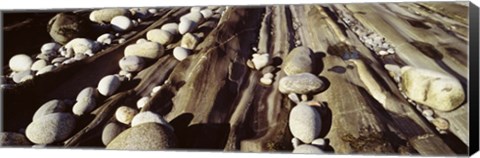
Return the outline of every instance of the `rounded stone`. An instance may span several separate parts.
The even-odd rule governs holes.
[[[34,62],[31,67],[31,70],[36,71],[37,71],[43,68],[48,65],[47,61],[43,60],[38,60]]]
[[[15,83],[20,83],[32,78],[33,78],[32,71],[30,70],[25,70],[27,71],[22,71],[14,74],[12,77],[12,78]]]
[[[26,135],[28,139],[32,142],[36,144],[50,144],[56,142],[62,141],[68,138],[74,129],[76,122],[75,118],[72,114],[66,113],[52,113],[39,118],[38,120],[34,121],[27,126],[26,131]]]
[[[433,116],[434,113],[433,110],[427,109],[428,110],[423,110],[422,113],[422,115],[426,117],[429,116]]]
[[[51,43],[46,43],[42,45],[41,50],[41,54],[50,55],[56,55],[61,46],[62,45],[58,45],[60,44],[53,42],[49,42]]]
[[[96,41],[102,44],[106,44],[107,45],[111,44],[113,40],[115,37],[114,35],[109,33],[105,33],[105,34],[100,35],[97,39]]]
[[[289,120],[289,128],[293,136],[305,143],[310,143],[316,138],[319,136],[321,129],[321,117],[314,107],[303,104],[298,104],[290,111]]]
[[[190,10],[190,12],[199,12],[206,7],[194,6],[196,7],[191,7]]]
[[[180,21],[178,28],[178,32],[183,35],[184,34],[192,31],[196,28],[197,24],[197,23],[191,20],[187,19],[184,19]]]
[[[208,19],[213,16],[213,11],[210,9],[203,9],[205,10],[201,10],[200,12],[204,18],[204,19]]]
[[[196,12],[191,12],[186,14],[181,17],[180,16],[180,21],[186,20],[187,19],[192,21],[198,24],[199,23],[203,20],[203,15],[199,12],[201,11],[194,11]]]
[[[124,16],[115,16],[111,21],[112,28],[116,31],[121,32],[127,31],[133,27],[133,25],[131,21],[128,17]]]
[[[300,99],[297,94],[293,93],[289,93],[291,94],[288,94],[288,98],[295,103],[299,103],[300,101]]]
[[[31,143],[23,134],[11,132],[0,132],[0,146],[24,146],[31,145]]]
[[[148,42],[149,41],[143,38],[139,38],[136,42],[136,44]]]
[[[439,129],[440,130],[448,130],[449,128],[449,123],[446,119],[442,118],[436,118],[431,121],[433,125]]]
[[[112,122],[108,124],[104,127],[104,128],[102,132],[102,137],[101,137],[103,145],[107,145],[116,137],[122,132],[126,130],[127,128],[126,126],[120,123],[116,122]]]
[[[30,70],[31,67],[33,63],[33,61],[28,55],[24,54],[18,54],[14,56],[9,60],[9,66],[11,70],[18,72],[23,71]]]
[[[256,54],[252,54],[253,58],[252,61],[256,70],[259,70],[268,65],[268,64],[270,60],[270,55],[266,53],[261,54],[255,53]]]
[[[97,87],[98,92],[102,95],[105,96],[110,96],[113,94],[114,94],[121,84],[121,82],[118,76],[112,75],[108,75],[104,77],[100,80],[100,81]]]
[[[274,81],[270,78],[262,77],[260,80],[260,82],[264,85],[271,85],[273,82]]]
[[[93,52],[91,53],[94,53],[101,49],[101,47],[99,43],[95,41],[85,38],[75,38],[66,44],[65,47],[67,50],[68,51],[69,49],[73,50],[74,54],[83,53],[81,54],[86,54],[89,50]]]
[[[311,154],[320,154],[324,153],[324,151],[317,147],[312,145],[307,144],[303,144],[301,145],[300,145],[293,150],[293,153]]]
[[[91,112],[95,109],[96,105],[96,102],[94,98],[84,98],[81,100],[76,102],[73,107],[72,110],[73,113],[78,116],[82,116],[83,115]]]
[[[324,82],[316,76],[310,73],[299,73],[301,74],[297,74],[284,77],[280,79],[279,84],[279,91],[284,94],[294,93],[301,94],[315,93],[320,91],[322,89]]]
[[[285,59],[283,65],[282,69],[287,75],[300,74],[298,73],[312,72],[313,66],[313,61],[312,56],[313,54],[311,49],[307,47],[303,46],[302,46],[292,49]]]
[[[416,68],[410,66],[406,66],[401,68],[401,78],[402,88],[405,92],[408,97],[414,101],[430,107],[437,110],[446,112],[451,111],[462,105],[462,104],[466,98],[464,90],[461,83],[454,77],[449,75],[434,71],[426,69]]]
[[[190,33],[185,33],[182,37],[180,46],[187,49],[193,50],[198,44],[199,43],[199,39],[194,35]]]
[[[153,112],[149,111],[143,111],[145,112],[141,112],[136,115],[135,116],[132,121],[131,123],[132,127],[135,126],[146,123],[148,123],[152,122],[164,125],[170,129],[171,130],[173,130],[173,126],[172,128],[167,121],[161,116]]]
[[[75,38],[84,37],[90,34],[91,34],[92,28],[88,19],[82,17],[82,16],[74,14],[66,13],[59,13],[49,21],[47,28],[47,30],[52,38],[54,39],[54,41],[60,44],[65,44],[71,40]]]
[[[121,16],[130,16],[130,11],[126,9],[118,8],[106,8],[108,9],[103,9],[92,11],[89,16],[89,19],[93,22],[95,22],[103,24],[107,24],[111,22],[114,17]]]
[[[54,113],[65,112],[69,111],[69,107],[60,100],[56,99],[53,99],[43,104],[34,114],[32,120],[35,121],[44,116]]]
[[[163,26],[159,29],[164,30],[169,32],[173,35],[175,35],[179,33],[178,29],[179,25],[176,23],[169,23],[162,25]]]
[[[128,129],[122,132],[109,143],[106,148],[108,149],[127,150],[164,150],[170,148],[174,148],[176,145],[176,138],[174,133],[166,127],[162,125],[155,123],[144,123],[146,124],[139,125]]]
[[[143,43],[133,44],[126,47],[125,50],[124,55],[127,56],[136,56],[145,58],[150,59],[156,59],[163,55],[164,53],[164,48],[161,44],[154,42],[145,42]]]
[[[176,47],[176,49],[175,47],[173,51],[173,55],[177,60],[181,61],[185,59],[189,56],[190,52],[189,50],[181,47]]]
[[[173,39],[173,35],[168,31],[160,29],[151,29],[153,30],[149,30],[146,35],[147,40],[151,40],[150,41],[159,43],[163,45],[166,45],[170,43]]]
[[[132,120],[134,117],[138,112],[139,111],[135,109],[127,106],[122,106],[118,108],[117,109],[115,113],[115,118],[116,118],[118,122],[128,125],[132,122]]]
[[[38,71],[37,72],[35,75],[38,75],[36,76],[43,74],[54,70],[55,68],[55,66],[53,65],[48,65]]]
[[[130,11],[134,16],[136,18],[143,20],[147,19],[151,17],[152,17],[152,15],[149,11],[149,8],[145,8],[144,7],[140,8],[134,8],[130,9]]]
[[[143,58],[136,56],[125,56],[119,61],[119,65],[121,69],[127,72],[135,72],[139,71],[143,69],[145,65],[145,62]]]
[[[312,145],[323,146],[327,145],[326,140],[322,138],[318,138],[314,140],[311,142]]]
[[[146,96],[148,97],[143,97],[139,99],[136,103],[138,109],[140,109],[144,107],[150,99],[150,97]]]

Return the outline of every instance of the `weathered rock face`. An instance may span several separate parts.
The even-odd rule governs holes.
[[[314,145],[302,144],[304,145],[300,145],[292,151],[294,152],[292,153],[296,153],[311,154],[318,154],[325,153],[322,150],[317,147],[313,146]]]
[[[285,59],[282,69],[288,75],[299,74],[297,73],[311,72],[312,70],[313,63],[312,54],[313,54],[311,49],[307,47],[302,46],[292,49]]]
[[[75,38],[87,36],[89,28],[90,27],[87,20],[80,17],[80,16],[69,14],[61,13],[59,14],[58,14],[49,21],[49,25],[47,29],[51,37],[57,42],[61,44],[65,44],[69,41]]]
[[[162,125],[155,123],[145,123],[128,129],[121,133],[107,145],[107,149],[130,150],[163,150],[175,147],[176,143],[176,138],[173,132],[166,127]]]
[[[289,119],[289,128],[293,136],[299,139],[303,142],[306,143],[310,143],[316,138],[319,136],[321,129],[321,119],[320,115],[316,110],[316,109],[308,105],[303,104],[299,104],[293,108],[290,112]]]
[[[0,146],[24,146],[31,145],[31,142],[23,135],[18,133],[8,132],[0,132]]]
[[[26,131],[26,135],[29,140],[34,143],[39,144],[49,144],[55,142],[62,141],[69,137],[72,131],[74,130],[76,122],[75,118],[72,114],[66,113],[52,113],[54,114],[49,114],[39,118],[38,120],[34,121],[27,126]]]
[[[462,104],[465,99],[465,94],[462,86],[456,78],[434,71],[405,66],[401,70],[401,80],[403,88],[409,98],[417,102],[428,106],[434,109],[442,111],[450,111],[458,107]]]
[[[67,105],[66,105],[61,101],[57,99],[55,99],[45,103],[34,113],[33,117],[33,121],[35,121],[44,116],[52,113],[63,112],[67,112],[69,108],[68,107]]]
[[[117,122],[112,122],[108,124],[104,127],[102,134],[102,142],[104,145],[108,145],[112,140],[122,132],[128,128],[124,125]]]
[[[279,90],[280,92],[285,94],[294,93],[301,94],[314,93],[319,91],[322,89],[324,82],[316,76],[310,73],[299,73],[301,74],[297,74],[284,77],[279,81]]]
[[[106,8],[108,9],[104,9],[96,10],[91,12],[89,17],[91,21],[104,24],[110,23],[113,18],[117,16],[130,16],[130,11],[126,9],[116,8]]]
[[[130,45],[125,48],[125,53],[124,51],[125,56],[129,56],[133,55],[150,59],[154,59],[158,58],[164,54],[164,48],[161,44],[154,42],[143,42],[145,43],[141,43]]]

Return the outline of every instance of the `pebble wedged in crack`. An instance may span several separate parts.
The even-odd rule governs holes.
[[[311,106],[304,104],[299,104],[293,108],[290,112],[289,119],[289,128],[293,136],[298,139],[305,143],[310,143],[316,138],[319,136],[321,129],[321,117],[317,110]]]
[[[279,91],[284,94],[294,93],[301,94],[315,93],[321,91],[324,84],[323,81],[319,79],[320,78],[310,73],[299,73],[301,74],[289,75],[291,76],[286,76],[280,79],[279,84]]]
[[[67,113],[52,113],[39,118],[28,125],[26,129],[26,135],[29,140],[34,143],[39,144],[49,144],[55,142],[62,141],[69,137],[72,131],[74,130],[76,123],[75,117],[71,114]]]
[[[441,73],[429,70],[416,68],[414,67],[406,66],[401,68],[401,80],[402,84],[407,96],[411,99],[417,102],[428,106],[434,109],[442,111],[450,111],[458,107],[464,102],[465,96],[463,88],[459,81],[455,78]]]
[[[303,46],[292,49],[285,59],[282,69],[287,75],[300,74],[298,73],[312,72],[313,61],[312,56],[313,54],[311,49],[307,47]]]
[[[160,124],[154,123],[146,123],[133,127],[129,128],[121,133],[107,145],[106,149],[130,150],[163,150],[176,147],[176,138],[173,132],[166,127]]]

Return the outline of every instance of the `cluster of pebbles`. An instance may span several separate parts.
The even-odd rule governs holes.
[[[434,110],[445,111],[450,111],[461,105],[465,96],[459,81],[453,77],[435,71],[405,66],[401,67],[393,64],[385,64],[384,66],[387,71],[389,71],[390,75],[396,83],[404,98],[420,112],[425,119],[432,123],[441,134],[446,134],[449,128],[449,123],[447,119],[441,117],[435,116]],[[395,54],[395,50],[390,44],[386,42],[384,38],[372,31],[367,29],[350,14],[339,10],[337,10],[340,16],[340,19],[344,21],[367,47],[376,53],[376,55],[383,56],[391,54]],[[424,97],[429,95],[429,100]],[[430,86],[433,84],[437,86]]]
[[[377,33],[366,28],[351,15],[351,14],[338,10],[339,16],[341,20],[346,23],[359,38],[362,43],[368,48],[373,51],[378,55],[383,56],[391,54],[395,54],[395,50],[393,46],[387,42],[386,42],[384,37],[383,37]]]
[[[141,38],[135,43],[127,46],[124,51],[124,57],[118,62],[121,70],[118,74],[107,75],[100,80],[97,87],[87,87],[80,91],[74,101],[67,99],[63,100],[54,99],[45,103],[36,111],[31,122],[25,130],[18,133],[6,132],[0,133],[2,145],[25,145],[36,144],[42,146],[63,142],[73,134],[78,118],[89,114],[97,108],[99,97],[109,97],[115,94],[122,83],[132,79],[136,73],[148,66],[146,61],[158,59],[165,54],[165,47],[172,42],[175,35],[182,35],[180,47],[176,47],[173,52],[173,56],[180,61],[188,57],[191,51],[197,46],[201,39],[194,32],[199,24],[215,15],[220,16],[224,10],[222,7],[192,7],[190,12],[180,18],[180,23],[168,23],[157,29],[148,30],[146,38]],[[50,67],[49,71],[62,65],[70,63],[74,60],[80,60],[93,55],[104,47],[109,45],[121,34],[137,26],[142,21],[157,13],[157,9],[136,8],[132,9],[103,9],[92,11],[89,19],[94,22],[112,27],[116,35],[109,33],[102,34],[96,41],[84,38],[74,38],[63,46],[56,42],[44,44],[41,49],[42,53],[37,56],[37,61],[33,62],[32,58],[24,54],[16,55],[10,59],[9,65],[13,72],[11,76],[17,76],[21,73],[27,73],[21,77],[15,77],[15,82],[31,79],[34,75],[28,76],[36,71],[37,75],[48,72],[42,69]],[[171,148],[175,146],[176,140],[173,127],[159,114],[149,111],[140,111],[161,88],[161,86],[155,86],[149,96],[141,97],[137,102],[137,109],[130,106],[122,106],[116,109],[115,114],[116,120],[105,125],[102,135],[102,142],[110,149],[137,149],[142,150]],[[120,43],[121,39],[116,39]]]

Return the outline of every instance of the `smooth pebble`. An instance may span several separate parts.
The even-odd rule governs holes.
[[[97,88],[98,92],[104,96],[110,96],[110,95],[114,94],[121,84],[121,82],[118,76],[112,75],[108,75],[104,77],[99,81]]]
[[[68,138],[75,128],[76,124],[75,118],[72,114],[66,113],[52,113],[39,118],[38,120],[34,121],[27,126],[26,131],[26,135],[28,139],[32,142],[36,144],[50,144],[56,142],[62,141]]]
[[[133,25],[131,21],[128,17],[124,16],[115,16],[111,21],[112,28],[116,31],[121,32],[127,31],[133,27]]]
[[[118,122],[128,125],[132,122],[132,120],[134,117],[138,112],[138,110],[127,106],[122,106],[118,108],[117,109],[115,113],[115,118],[116,118]]]
[[[173,35],[168,31],[160,29],[151,29],[153,30],[149,30],[146,35],[147,40],[154,42],[160,43],[160,44],[164,45],[164,46],[169,44],[173,39]]]
[[[191,52],[187,49],[180,47],[176,47],[176,49],[175,47],[173,51],[173,55],[177,60],[181,61],[188,57],[190,53]]]
[[[125,56],[119,61],[119,65],[121,69],[127,72],[135,72],[139,71],[143,69],[145,65],[145,62],[143,58],[136,56]]]
[[[9,61],[9,66],[11,70],[19,72],[22,71],[30,70],[31,66],[33,63],[33,61],[28,55],[24,54],[18,54],[11,57],[11,59]]]
[[[34,114],[32,120],[35,121],[42,117],[47,115],[49,114],[61,112],[65,112],[69,111],[69,107],[62,101],[57,99],[53,99],[43,104]]]

